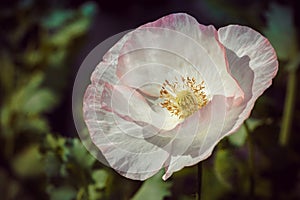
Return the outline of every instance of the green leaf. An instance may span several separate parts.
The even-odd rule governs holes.
[[[50,66],[56,67],[60,67],[63,62],[65,59],[67,55],[67,50],[64,48],[58,48],[58,49],[50,54],[48,58],[50,60],[48,61]],[[60,69],[61,71],[61,68]]]
[[[92,184],[88,185],[88,191],[89,199],[92,200],[98,200],[103,198],[103,196],[104,196],[102,191],[98,191],[100,190],[94,185],[90,185]]]
[[[109,177],[108,173],[104,170],[103,169],[99,169],[92,172],[92,178],[95,183],[88,186],[89,199],[94,200],[102,199],[104,195],[103,189],[105,188]]]
[[[27,148],[13,158],[12,165],[14,170],[19,176],[26,177],[30,177],[40,175],[43,171],[43,165],[41,155],[39,151],[39,147],[36,143],[35,145],[28,146]]]
[[[24,82],[22,86],[20,86],[16,92],[13,95],[10,102],[7,102],[14,112],[15,111],[22,111],[24,105],[38,89],[44,79],[44,77],[42,73],[35,73],[37,74],[33,74],[28,81]]]
[[[54,10],[50,15],[43,19],[42,20],[42,26],[43,26],[48,29],[52,29],[57,28],[61,26],[67,22],[67,21],[72,19],[74,16],[74,12],[71,10]]]
[[[69,186],[64,186],[56,188],[55,188],[52,186],[51,186],[47,188],[47,192],[50,196],[50,200],[70,200],[75,199],[77,192],[75,189]]]
[[[95,162],[95,158],[89,153],[80,141],[76,138],[72,140],[73,142],[72,146],[70,148],[70,155],[75,158],[76,163],[84,168],[91,168],[91,167],[94,163]]]
[[[258,127],[264,124],[264,121],[259,119],[251,118],[249,118],[246,122],[248,126],[250,132],[252,132]]]
[[[166,197],[171,195],[170,188],[172,184],[169,182],[164,182],[162,179],[163,171],[160,171],[159,173],[145,181],[141,187],[131,200],[154,200],[152,199],[159,200],[163,200],[165,196]]]
[[[24,52],[23,56],[23,60],[24,64],[28,65],[29,66],[34,66],[42,62],[43,56],[42,52],[40,50],[32,49],[33,50],[28,50],[25,52]]]
[[[267,28],[263,31],[274,47],[277,53],[279,59],[283,60],[287,60],[294,57],[297,52],[297,44],[298,44],[297,40],[296,31],[293,18],[293,13],[291,8],[283,6],[276,4],[271,4],[270,10],[266,13],[267,21]]]
[[[29,120],[24,120],[24,123],[22,123],[22,126],[24,130],[30,130],[36,133],[47,133],[49,131],[49,127],[48,123],[46,119],[42,117],[34,117],[30,118],[26,118]]]
[[[238,130],[236,133],[234,133],[228,137],[230,143],[235,146],[240,147],[244,145],[247,137],[247,131],[244,125],[242,125]],[[256,119],[252,118],[249,118],[246,122],[251,132],[253,131],[259,126],[263,124],[263,121],[261,120]]]
[[[92,177],[95,182],[95,186],[99,189],[103,189],[106,185],[108,178],[108,174],[105,170],[101,169],[93,171],[92,176]]]
[[[40,86],[44,79],[44,74],[42,73],[36,73],[34,74],[33,74],[30,78],[29,82],[25,84],[24,85],[24,90],[30,94],[31,94]]]
[[[234,133],[228,137],[230,143],[235,146],[240,147],[244,145],[246,140],[247,136],[246,128],[242,125],[236,133]]]
[[[66,140],[66,139],[62,137],[55,137],[51,134],[47,134],[45,142],[46,142],[46,148],[51,151],[55,153],[62,161],[66,162],[68,160],[69,150],[70,149],[65,146]]]
[[[228,189],[232,189],[238,187],[242,185],[242,179],[241,177],[242,173],[242,169],[238,162],[238,161],[234,156],[229,150],[227,150],[221,149],[217,151],[215,161],[214,167],[216,175],[219,181]]]
[[[96,6],[95,2],[88,2],[84,3],[81,7],[81,11],[84,16],[88,17],[92,16],[96,13],[97,9],[97,4]]]
[[[56,46],[61,47],[65,47],[71,43],[74,39],[84,34],[87,30],[90,24],[90,19],[86,18],[87,17],[83,17],[67,25],[52,36],[48,38],[47,39],[50,44]]]
[[[48,111],[52,109],[57,102],[54,93],[48,89],[39,89],[25,102],[24,103],[23,107],[23,111],[29,114],[37,114],[39,113]]]
[[[52,149],[54,149],[60,146],[64,146],[65,142],[65,139],[61,137],[57,138],[56,138],[51,134],[49,133],[48,135],[47,133],[46,140],[45,139],[47,146],[48,147]]]
[[[52,152],[47,152],[45,156],[44,157],[44,167],[45,173],[48,177],[52,177],[60,175],[61,169],[61,164],[59,160],[56,155]]]

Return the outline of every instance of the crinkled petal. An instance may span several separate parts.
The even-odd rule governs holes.
[[[111,112],[106,112],[101,103],[101,90],[90,84],[85,94],[84,101],[84,117],[91,137],[94,144],[100,149],[106,160],[101,162],[107,163],[113,168],[121,174],[129,178],[141,180],[145,180],[157,172],[162,168],[165,161],[168,157],[169,153],[163,147],[170,142],[166,137],[164,141],[157,137],[146,137],[149,136],[148,129],[133,122],[126,120]],[[144,134],[145,138],[139,137]]]
[[[93,85],[101,87],[102,84],[107,83],[111,84],[115,84],[119,81],[118,80],[116,73],[118,59],[120,51],[124,44],[127,40],[130,35],[130,33],[128,33],[120,39],[114,46],[110,48],[108,52],[103,56],[103,60],[98,64],[93,72],[91,77],[91,81]]]
[[[203,79],[208,90],[211,95],[218,95],[243,97],[243,93],[236,82],[228,72],[228,67],[225,55],[225,50],[222,44],[218,40],[217,30],[212,26],[205,26],[201,25],[192,17],[186,14],[171,14],[156,21],[142,26],[131,33],[121,50],[117,69],[117,73],[122,83],[132,87],[141,89],[145,93],[158,96],[161,84],[166,80],[173,79],[178,76],[194,76],[200,83]],[[148,91],[148,88],[144,88],[145,83],[152,84],[156,90]]]
[[[152,135],[156,129],[151,128],[151,126],[144,126],[127,119],[105,109],[102,100],[101,100],[103,92],[107,86],[103,86],[97,88],[90,84],[85,94],[84,101],[84,112],[85,120],[87,125],[93,142],[101,151],[109,165],[122,175],[131,179],[144,180],[148,178],[165,166],[171,154],[175,156],[183,154],[190,146],[200,129],[197,113],[187,119],[178,125],[174,129],[167,131],[158,130],[157,134]]]
[[[248,27],[236,25],[229,25],[229,26],[218,29],[219,39],[225,47],[231,73],[238,82],[245,94],[245,98],[244,105],[233,107],[228,115],[239,115],[239,118],[232,129],[227,134],[234,132],[242,124],[244,120],[248,118],[254,106],[254,104],[258,97],[272,84],[272,80],[275,76],[278,70],[278,63],[276,53],[269,41],[259,33]]]
[[[181,169],[186,166],[190,166],[195,164],[202,160],[206,159],[211,153],[216,144],[219,142],[223,133],[228,131],[235,123],[231,123],[231,127],[225,124],[225,118],[228,111],[235,102],[234,97],[229,97],[219,96],[215,95],[210,103],[203,108],[199,111],[198,124],[198,131],[195,137],[187,150],[180,156],[171,153],[170,155],[169,162],[165,165],[166,171],[163,177],[165,180],[172,175],[172,173]],[[232,119],[233,122],[237,119]]]
[[[166,172],[162,179],[166,179],[174,172],[186,166],[193,165],[207,158],[212,152],[217,143],[225,136],[235,131],[250,114],[256,100],[269,86],[278,69],[278,64],[275,52],[268,40],[252,29],[240,26],[227,26],[216,31],[214,27],[199,25],[195,19],[185,14],[173,14],[143,26],[123,37],[105,56],[92,75],[92,84],[87,89],[84,99],[84,117],[93,142],[101,151],[109,165],[121,174],[129,178],[140,180],[146,180],[165,166]],[[204,107],[183,121],[174,122],[169,113],[155,107],[151,99],[158,97],[162,83],[166,80],[175,80],[181,76],[195,77],[198,82],[204,81],[206,90],[211,96],[210,102]]]
[[[224,116],[223,127],[218,127],[218,130],[213,130],[210,134],[219,136],[212,139],[213,143],[204,141],[201,146],[197,139],[193,143],[182,156],[171,156],[170,163],[166,168],[166,172],[163,178],[165,180],[172,175],[172,173],[181,169],[186,166],[191,166],[207,158],[212,152],[215,145],[225,136],[233,132],[248,118],[256,100],[271,84],[273,79],[277,72],[278,68],[278,61],[274,50],[266,38],[257,32],[247,27],[237,26],[230,26],[219,29],[219,34],[220,40],[226,48],[226,53],[231,73],[237,81],[245,94],[243,101],[235,101],[231,98],[227,98],[226,102],[226,111]],[[220,122],[217,120],[223,120],[219,118],[212,121],[217,126]],[[205,148],[205,152],[200,150]],[[219,105],[220,102],[216,104]]]
[[[124,119],[138,123],[142,125],[150,125],[154,126],[158,129],[170,130],[176,127],[176,125],[182,121],[177,118],[179,117],[171,116],[166,109],[161,108],[154,110],[158,105],[152,105],[152,107],[140,93],[134,89],[126,86],[118,85],[113,85],[105,84],[103,90],[100,101],[102,108],[108,111],[113,112],[118,115]]]

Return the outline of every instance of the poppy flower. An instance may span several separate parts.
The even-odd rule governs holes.
[[[221,139],[235,132],[249,116],[258,97],[271,85],[272,81],[278,70],[278,63],[275,51],[267,39],[259,33],[249,27],[236,25],[230,25],[217,30],[211,25],[207,26],[199,24],[194,18],[186,14],[178,13],[163,17],[154,22],[148,23],[128,33],[107,52],[92,74],[91,83],[86,90],[83,105],[84,119],[87,125],[91,139],[103,155],[110,167],[125,177],[138,180],[144,180],[152,176],[161,169],[165,168],[164,181],[174,173],[186,166],[194,165],[210,156],[214,148]]]

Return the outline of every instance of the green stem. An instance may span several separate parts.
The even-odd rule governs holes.
[[[197,194],[196,198],[197,200],[201,200],[201,196],[202,192],[201,194],[202,186],[202,161],[198,163],[197,166],[197,172],[198,170],[197,175],[197,183],[198,181],[197,188]]]
[[[249,155],[248,159],[249,171],[249,195],[250,199],[253,199],[255,196],[255,157],[254,146],[253,139],[251,133],[251,132],[248,125],[246,121],[245,120],[244,124],[247,134],[247,139]]]
[[[288,80],[285,103],[284,108],[283,116],[280,134],[279,137],[279,143],[281,146],[285,146],[288,144],[290,136],[290,133],[292,122],[293,113],[295,104],[296,90],[297,79],[295,70],[291,70],[288,74]]]

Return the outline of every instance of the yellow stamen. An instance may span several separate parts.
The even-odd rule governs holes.
[[[160,91],[160,96],[164,101],[160,105],[168,110],[172,114],[176,115],[180,118],[185,118],[189,116],[204,106],[208,103],[207,97],[204,91],[204,84],[203,80],[200,84],[196,84],[196,81],[194,77],[190,78],[190,77],[185,78],[181,77],[182,84],[179,84],[178,81],[171,83],[168,81],[166,79]]]

